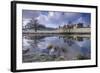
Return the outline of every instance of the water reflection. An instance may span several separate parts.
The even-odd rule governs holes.
[[[91,52],[90,47],[91,49],[90,45],[91,47],[90,42],[90,35],[72,35],[56,34],[40,34],[42,35],[38,34],[31,34],[27,35],[23,35],[23,49],[22,51],[23,55],[22,59],[23,57],[23,62],[38,62],[53,61],[71,60],[83,60],[90,59],[91,57]]]

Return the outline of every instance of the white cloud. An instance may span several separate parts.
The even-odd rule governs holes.
[[[57,21],[61,20],[62,16],[62,13],[60,12],[49,12],[48,15],[49,20],[53,21]]]
[[[73,23],[78,24],[76,23],[81,23],[85,24],[85,22],[83,18],[84,17],[80,17]]]
[[[84,23],[84,21],[82,17],[81,17],[77,20],[80,24],[80,22]]]
[[[54,15],[54,12],[48,12],[48,16],[51,17],[55,16]]]
[[[46,24],[48,21],[48,17],[45,15],[40,14],[36,19],[37,19],[39,23],[44,24]]]
[[[31,19],[23,19],[23,26],[24,26],[28,23],[29,23]]]
[[[39,23],[40,23],[46,26],[50,26],[55,27],[55,26],[57,27],[60,26],[58,25],[63,26],[65,23],[66,25],[69,20],[74,20],[79,17],[80,17],[80,14],[78,13],[71,13],[67,12],[69,13],[56,12],[49,12],[47,13],[49,14],[45,15],[41,13],[39,13],[37,18],[35,19],[38,19]],[[77,20],[77,22],[79,21],[81,20]]]

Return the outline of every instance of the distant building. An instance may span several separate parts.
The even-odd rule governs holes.
[[[90,25],[87,25],[87,27],[84,27],[84,24],[83,23],[79,23],[77,24],[66,24],[61,27],[60,25],[59,28],[60,29],[73,29],[76,28],[74,29],[78,28],[90,28]]]
[[[75,26],[73,25],[64,25],[63,28],[69,28],[67,29],[72,28]]]
[[[83,28],[83,26],[84,28],[83,23],[77,23],[79,24],[75,24],[74,27],[75,28]]]
[[[90,25],[87,25],[88,28],[90,28]]]

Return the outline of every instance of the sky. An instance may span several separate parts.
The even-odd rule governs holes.
[[[70,23],[75,24],[79,23],[83,23],[85,25],[83,26],[90,25],[91,25],[91,14],[89,13],[85,13],[79,12],[81,13],[73,12],[63,12],[49,11],[42,11],[28,10],[23,10],[22,13],[22,18],[23,26],[25,26],[28,22],[29,24],[30,20],[35,19],[37,19],[39,23],[46,26],[47,27],[49,27],[56,28],[60,26],[67,25]]]

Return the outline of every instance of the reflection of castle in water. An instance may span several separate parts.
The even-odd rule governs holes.
[[[63,35],[59,34],[42,34],[44,35],[36,34],[31,34],[27,35],[23,35],[24,37],[25,38],[31,40],[40,40],[46,37],[58,36],[59,38],[68,39],[72,40],[83,41],[84,37],[86,39],[90,39],[91,34],[90,36],[90,34],[83,34],[79,35],[81,34],[77,35],[78,34],[74,35],[76,34],[72,35],[72,34],[65,35],[61,34]]]
[[[66,38],[71,40],[82,41],[83,41],[85,37],[85,39],[90,39],[90,35],[69,35],[66,37],[67,36],[62,37],[65,38],[66,40]]]

